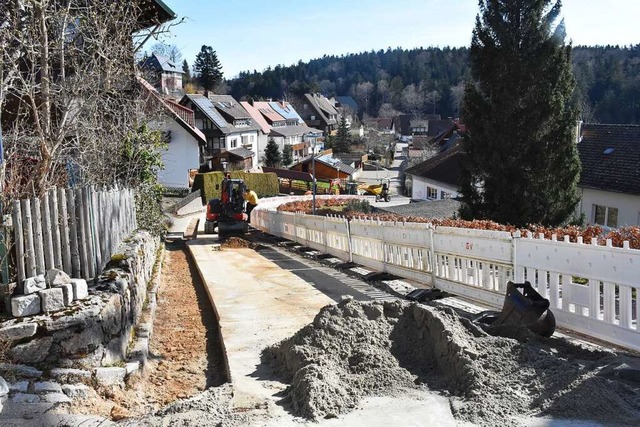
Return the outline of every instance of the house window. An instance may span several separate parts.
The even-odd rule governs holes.
[[[433,200],[437,200],[438,198],[438,191],[436,188],[428,187],[427,188],[427,198]]]
[[[593,221],[595,224],[602,225],[607,227],[616,228],[618,224],[618,209],[616,208],[603,206],[593,204]]]
[[[237,139],[232,139],[230,142],[230,147],[231,149],[236,148],[237,148]]]
[[[254,135],[251,135],[250,138],[250,143],[254,143]]]
[[[445,192],[446,191],[441,191],[441,199],[450,199],[451,197],[451,193]]]
[[[316,119],[315,115],[311,115],[310,118],[310,120],[315,120]]]

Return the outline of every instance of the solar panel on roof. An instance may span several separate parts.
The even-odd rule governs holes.
[[[192,98],[192,100],[210,120],[212,120],[218,128],[225,128],[229,125],[215,109],[213,105],[208,99],[204,98]]]

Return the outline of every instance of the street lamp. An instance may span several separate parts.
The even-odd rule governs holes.
[[[308,138],[313,138],[312,153],[312,215],[316,216],[316,185],[315,162],[315,155],[317,136],[315,133],[312,132],[308,134]]]

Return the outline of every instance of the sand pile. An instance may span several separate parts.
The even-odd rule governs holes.
[[[396,395],[409,388],[426,388],[439,391],[451,398],[452,411],[457,419],[484,425],[504,425],[506,420],[527,416],[548,416],[591,420],[623,425],[637,425],[640,414],[640,361],[636,358],[620,356],[615,353],[585,349],[561,339],[537,339],[525,334],[523,341],[490,335],[467,319],[459,317],[453,310],[403,302],[359,302],[347,300],[337,305],[324,308],[312,323],[287,340],[265,350],[262,357],[291,384],[288,391],[292,409],[296,414],[313,419],[330,418],[354,409],[362,398],[371,395]]]

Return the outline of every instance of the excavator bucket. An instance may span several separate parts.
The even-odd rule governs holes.
[[[514,283],[510,281],[507,284],[507,290],[502,311],[491,326],[524,324],[533,332],[544,337],[550,337],[554,333],[556,325],[555,318],[549,307],[549,300],[544,298],[533,288],[529,282],[521,283]]]
[[[241,236],[248,232],[248,223],[245,221],[227,221],[223,222],[218,222],[218,234],[220,238],[225,238],[229,236]]]

